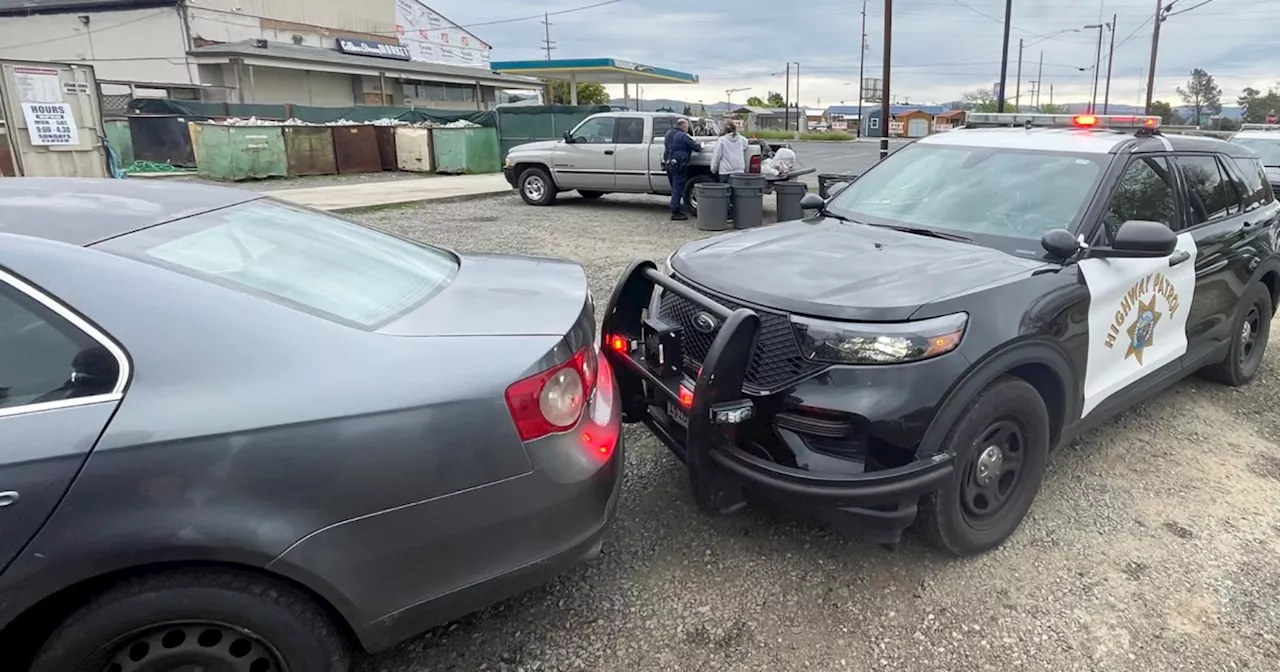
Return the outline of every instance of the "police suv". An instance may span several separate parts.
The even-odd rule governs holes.
[[[1019,525],[1040,488],[1051,449],[1195,371],[1233,387],[1248,383],[1259,370],[1280,285],[1280,209],[1255,152],[1221,140],[1161,135],[1157,116],[973,114],[961,129],[927,137],[893,154],[826,201],[806,196],[807,219],[690,242],[674,252],[663,270],[647,260],[633,264],[616,287],[605,312],[602,349],[615,365],[628,422],[642,422],[686,463],[699,508],[720,513],[739,508],[749,494],[795,507],[889,545],[915,522],[935,545],[957,555],[978,554],[1002,543]]]

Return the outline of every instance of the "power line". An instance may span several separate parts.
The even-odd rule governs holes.
[[[488,21],[469,24],[458,26],[461,28],[469,28],[510,23],[532,20],[544,19],[550,16],[560,15],[583,11],[609,5],[615,4],[623,0],[605,0],[597,3],[551,12],[545,12],[541,15],[533,15]]]
[[[1167,18],[1172,16],[1176,16],[1193,10],[1208,4],[1214,0],[1204,0],[1204,1],[1191,7],[1174,12],[1168,13],[1164,16]]]

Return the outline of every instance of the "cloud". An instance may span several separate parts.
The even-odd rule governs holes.
[[[751,87],[751,91],[735,94],[735,102],[785,88],[783,71],[788,60],[800,62],[800,101],[808,107],[856,101],[861,21],[858,0],[811,0],[803,3],[756,0],[623,0],[615,4],[550,17],[554,58],[610,57],[699,74],[700,85],[645,86],[644,97],[720,102],[729,88]],[[1007,84],[1010,97],[1015,92],[1019,39],[1023,40],[1021,86],[1025,103],[1043,62],[1043,102],[1048,102],[1051,85],[1055,103],[1087,101],[1091,94],[1098,31],[1082,29],[1117,16],[1116,45],[1111,82],[1111,100],[1136,105],[1144,94],[1155,3],[1148,0],[1116,0],[1099,4],[1019,0],[1014,5]],[[958,99],[964,91],[989,87],[1000,78],[1003,0],[900,0],[893,17],[891,95],[909,102],[945,102]],[[1204,6],[1169,18],[1162,26],[1155,98],[1177,102],[1176,87],[1184,84],[1191,68],[1205,68],[1223,88],[1223,104],[1231,105],[1245,85],[1263,89],[1275,84],[1276,16],[1259,17],[1258,3],[1249,0],[1212,0]],[[510,0],[434,0],[433,7],[462,26],[528,16],[539,9],[554,12],[591,4],[591,0],[557,0],[543,7]],[[544,59],[545,27],[538,18],[472,27],[474,32],[494,47],[494,60]],[[883,43],[883,0],[868,2],[865,77],[881,76]],[[1103,99],[1110,32],[1103,36],[1098,98]],[[1204,0],[1178,0],[1176,11]]]

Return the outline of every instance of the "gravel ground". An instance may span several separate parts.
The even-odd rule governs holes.
[[[943,558],[912,536],[895,552],[840,537],[818,525],[781,512],[749,510],[724,518],[706,518],[693,508],[679,463],[641,429],[628,428],[627,474],[619,514],[601,559],[524,595],[434,631],[360,665],[359,672],[593,670],[974,670],[1276,670],[1280,660],[1280,449],[1280,377],[1274,347],[1254,384],[1238,391],[1191,379],[1058,452],[1035,507],[1013,540],[990,554],[965,560]],[[361,214],[367,222],[466,251],[522,252],[567,257],[585,264],[596,297],[605,297],[625,265],[636,258],[662,259],[674,247],[699,235],[688,222],[668,222],[660,198],[612,196],[592,205],[567,196],[556,208],[529,208],[515,196]]]

